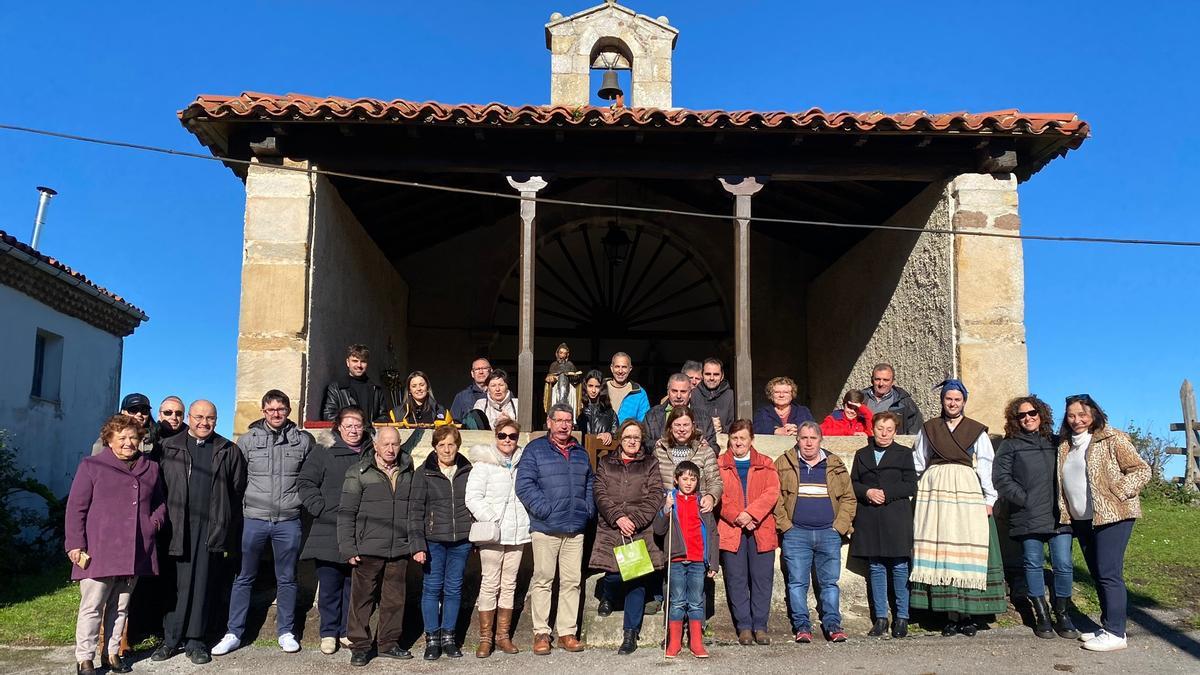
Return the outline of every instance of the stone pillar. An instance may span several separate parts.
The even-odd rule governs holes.
[[[735,197],[735,331],[736,370],[735,391],[737,405],[737,418],[751,419],[753,415],[753,397],[750,322],[750,223],[752,198],[765,184],[766,178],[744,177],[718,178],[724,189]]]
[[[953,261],[957,372],[970,391],[966,414],[987,424],[993,433],[1001,433],[1003,426],[1003,408],[1010,398],[1028,393],[1028,365],[1024,323],[1023,247],[1020,239],[954,235]],[[1011,174],[964,174],[956,177],[949,186],[952,208],[952,226],[955,231],[1018,234],[1020,226],[1016,177]]]
[[[523,430],[532,431],[532,412],[536,395],[534,389],[533,360],[535,282],[536,257],[534,249],[536,237],[535,221],[536,211],[536,194],[548,184],[539,176],[531,176],[524,179],[507,175],[508,184],[521,193],[520,214],[521,224],[520,259],[520,292],[519,343],[518,366],[519,372],[518,395],[519,403],[518,420]]]
[[[311,176],[303,172],[280,169],[278,165],[308,169],[309,161],[272,158],[255,161],[249,168],[245,186],[246,198],[235,404],[235,411],[223,411],[223,415],[233,414],[235,433],[242,433],[254,419],[261,419],[261,397],[269,389],[280,389],[292,398],[292,419],[296,422],[305,406],[303,380],[306,366],[307,322],[313,195]]]

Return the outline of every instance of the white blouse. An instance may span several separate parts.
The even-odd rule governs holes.
[[[994,506],[998,496],[992,481],[992,469],[995,452],[989,436],[986,432],[982,432],[973,445],[974,449],[974,466],[976,473],[979,478],[985,502],[988,506]],[[918,432],[914,447],[914,464],[917,472],[921,473],[925,470],[932,450],[924,435],[923,428]]]

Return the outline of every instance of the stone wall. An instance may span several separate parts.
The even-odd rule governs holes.
[[[1024,286],[1022,241],[1018,240],[976,236],[954,236],[954,270],[958,372],[970,392],[967,414],[986,424],[994,433],[1003,429],[1003,406],[1013,397],[1028,393],[1028,364],[1024,322]],[[954,178],[949,187],[953,213],[953,228],[957,231],[981,231],[1016,234],[1020,227],[1016,176],[1009,174],[965,174]]]
[[[261,395],[271,388],[281,389],[293,398],[294,420],[304,408],[303,386],[307,350],[309,279],[313,219],[312,182],[307,173],[282,169],[257,160],[249,167],[246,182],[246,202],[234,422],[235,434],[244,431],[250,423],[261,417]],[[276,164],[307,168],[307,161],[275,160]]]
[[[393,264],[369,236],[343,201],[334,186],[322,175],[314,179],[314,223],[311,278],[312,292],[309,301],[309,321],[307,337],[308,359],[305,387],[305,419],[319,419],[323,393],[329,382],[345,372],[345,346],[362,342],[371,349],[370,374],[377,382],[384,368],[393,367],[403,373],[407,372],[408,285]],[[388,344],[396,358],[389,364]]]
[[[808,360],[813,411],[834,409],[847,389],[868,387],[872,368],[878,362],[891,362],[896,369],[897,383],[911,393],[926,418],[939,412],[938,396],[930,388],[955,368],[951,273],[951,242],[949,236],[919,233],[921,228],[949,229],[951,214],[951,199],[945,183],[933,183],[885,223],[914,228],[912,232],[875,230],[816,278],[809,287]]]
[[[632,73],[632,93],[627,105],[642,107],[672,108],[672,51],[679,32],[667,23],[666,16],[653,19],[618,5],[600,5],[564,18],[556,13],[546,25],[547,46],[551,52],[551,105],[586,106],[591,100],[590,80],[597,43],[610,44],[630,62]]]

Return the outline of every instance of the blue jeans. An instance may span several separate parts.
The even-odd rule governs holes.
[[[619,572],[617,573],[606,573],[600,582],[604,585],[603,593],[610,601],[615,600],[619,593],[624,595],[623,608],[623,630],[641,631],[644,615],[648,581],[653,575],[648,575],[627,581],[623,581]]]
[[[348,614],[350,603],[351,579],[351,566],[343,562],[315,560],[315,571],[319,582],[318,609],[320,617],[320,637],[342,637],[348,635]]]
[[[793,632],[812,631],[808,608],[808,595],[811,571],[815,567],[819,591],[822,628],[827,632],[841,629],[841,617],[839,609],[840,592],[838,585],[841,564],[840,551],[842,542],[841,537],[833,528],[818,530],[809,530],[794,526],[782,534],[781,551],[787,574],[787,587]]]
[[[1078,539],[1088,570],[1096,583],[1101,613],[1101,623],[1104,631],[1125,638],[1127,617],[1127,589],[1123,578],[1124,556],[1134,525],[1134,519],[1128,519],[1095,528],[1090,520],[1084,521],[1072,520],[1073,535]]]
[[[706,566],[704,562],[678,561],[670,563],[669,594],[670,605],[668,616],[670,621],[694,620],[703,621],[705,617],[704,582],[706,573]]]
[[[277,636],[292,633],[297,595],[296,566],[301,544],[301,523],[299,519],[273,522],[262,520],[246,518],[243,526],[240,570],[232,585],[227,632],[241,639],[243,635],[251,598],[251,592],[257,573],[262,552],[269,542],[273,552],[276,583]]]
[[[1049,543],[1053,576],[1054,598],[1070,598],[1072,594],[1073,572],[1072,549],[1072,533],[1067,533],[1030,535],[1019,539],[1022,545],[1024,574],[1028,587],[1028,597],[1036,598],[1045,597],[1044,567],[1045,557],[1045,545]]]
[[[424,578],[421,603],[425,632],[431,634],[439,630],[455,632],[461,600],[464,572],[471,545],[470,541],[452,542],[427,541],[428,559],[424,566]]]
[[[870,577],[870,588],[874,609],[874,618],[887,618],[889,605],[888,590],[888,578],[890,573],[896,600],[895,619],[909,619],[909,593],[908,589],[909,559],[902,557],[870,557],[869,561]]]

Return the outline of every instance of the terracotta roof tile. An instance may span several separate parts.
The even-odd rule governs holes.
[[[1071,113],[1023,113],[1015,109],[973,113],[963,111],[937,114],[920,111],[889,114],[877,111],[860,113],[844,112],[829,113],[815,107],[801,113],[678,109],[544,106],[512,106],[501,104],[451,104],[362,98],[318,97],[292,93],[283,95],[246,92],[238,96],[201,95],[178,115],[183,122],[201,116],[216,120],[290,120],[307,121],[330,120],[443,122],[508,126],[567,126],[586,127],[611,126],[656,127],[756,128],[863,133],[961,133],[1009,135],[1050,134],[1071,138],[1071,148],[1078,147],[1089,134],[1089,125]]]
[[[140,315],[140,320],[147,320],[146,315],[141,309],[131,304],[120,296],[94,283],[85,276],[57,259],[45,255],[0,229],[0,243],[42,262],[60,271],[76,280],[81,284],[91,288],[118,305],[125,313]]]

